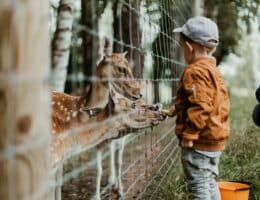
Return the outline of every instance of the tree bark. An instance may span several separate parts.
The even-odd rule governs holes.
[[[158,3],[160,7],[159,10],[161,15],[160,22],[160,31],[157,37],[153,43],[152,48],[154,54],[153,77],[155,79],[161,79],[176,78],[180,77],[181,73],[182,73],[183,67],[180,63],[182,63],[181,56],[181,52],[179,46],[177,46],[172,30],[177,27],[178,27],[183,23],[189,18],[192,12],[192,6],[181,5],[171,6],[167,6],[164,1]],[[160,87],[161,81],[154,81],[154,92],[155,96],[154,103],[160,102]],[[173,100],[176,93],[178,83],[174,79],[171,84],[172,86],[172,98]],[[182,12],[183,12],[183,16],[180,16],[176,9],[178,8]],[[176,1],[176,4],[181,3],[180,1]],[[187,14],[183,11],[188,10]],[[175,23],[178,22],[178,25]]]
[[[60,0],[59,7],[58,6],[57,26],[52,44],[52,60],[53,76],[54,82],[53,89],[57,91],[62,92],[64,91],[65,84],[69,59],[70,50],[72,33],[73,17],[73,10],[74,0]]]
[[[83,57],[84,75],[88,77],[92,77],[95,73],[96,63],[98,58],[98,54],[99,42],[98,38],[86,31],[82,31],[83,45]],[[97,0],[81,0],[82,8],[82,14],[81,23],[88,28],[96,32],[98,32],[98,14],[96,9],[98,2],[95,1]]]
[[[50,169],[50,118],[49,93],[47,87],[44,83],[49,73],[49,32],[48,28],[49,14],[49,7],[47,1],[40,2],[33,0],[2,0],[0,8],[0,22],[1,26],[0,37],[0,134],[0,200],[17,199],[21,200],[34,199],[45,200],[50,197],[46,190],[49,182],[48,180]]]
[[[141,48],[141,34],[139,21],[139,17],[140,9],[139,11],[140,4],[140,0],[135,0],[133,1],[127,1],[127,3],[120,3],[120,1],[115,1],[113,5],[114,23],[114,38],[119,41],[121,41],[125,44],[130,46],[130,47],[123,45],[119,44],[118,42],[114,42],[114,52],[121,52],[128,51],[128,57],[130,66],[132,69],[133,73],[136,78],[142,78],[144,55],[139,49]]]
[[[203,10],[204,2],[204,0],[195,0],[193,1],[193,5],[192,12],[193,16],[199,16],[203,15],[204,8]]]

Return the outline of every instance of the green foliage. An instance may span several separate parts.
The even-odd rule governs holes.
[[[258,132],[251,122],[247,128],[237,131],[241,134],[239,137],[231,137],[230,144],[221,158],[220,171],[220,175],[219,179],[224,180],[228,180],[240,182],[241,181],[250,183],[253,187],[250,193],[250,199],[255,200],[259,199],[260,195],[260,161],[259,152],[260,148],[258,143],[255,141],[259,141],[259,135],[255,134]]]
[[[232,100],[231,109],[231,114],[230,116],[232,124],[232,128],[231,137],[228,145],[221,158],[220,167],[220,175],[219,179],[224,180],[241,181],[248,182],[252,184],[253,188],[250,193],[250,200],[256,200],[260,198],[260,149],[259,138],[260,140],[259,129],[252,123],[251,115],[253,107],[256,103],[255,97],[248,97],[244,98],[232,96]]]
[[[250,21],[252,18],[256,18],[259,17],[259,12],[260,0],[235,0],[231,2],[236,5],[236,7],[238,12],[240,12],[239,15],[240,15],[240,19],[245,22],[249,29],[250,31]]]
[[[154,183],[149,189],[146,194],[141,198],[145,200],[151,199],[154,200],[188,200],[190,199],[190,195],[188,194],[188,190],[187,185],[185,181],[183,172],[182,171],[181,163],[182,162],[178,161],[169,173],[165,181],[161,185],[156,194],[151,195],[156,188],[157,190],[158,185],[156,181],[156,179]],[[158,182],[160,181],[159,179]]]
[[[205,15],[213,19],[217,22],[219,28],[220,34],[220,44],[217,51],[215,55],[217,58],[218,62],[221,62],[225,56],[232,52],[237,54],[236,48],[238,43],[241,38],[242,29],[241,25],[244,24],[247,29],[248,34],[251,29],[250,21],[255,18],[259,15],[259,10],[260,0],[237,0],[233,1],[227,0],[206,0],[205,3]]]

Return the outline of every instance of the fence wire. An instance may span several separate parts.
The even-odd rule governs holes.
[[[120,82],[123,86],[126,81],[145,82],[145,86],[142,90],[143,98],[150,103],[163,103],[165,107],[174,103],[176,90],[180,75],[183,69],[184,65],[181,55],[179,43],[172,31],[175,27],[182,25],[185,20],[190,17],[193,4],[191,0],[162,0],[158,1],[148,0],[113,0],[103,1],[75,0],[74,14],[72,32],[72,42],[70,46],[70,56],[68,64],[65,88],[65,92],[85,96],[88,84]],[[37,199],[47,191],[52,191],[62,185],[62,199],[96,199],[96,178],[98,174],[97,165],[100,161],[96,155],[98,150],[102,152],[102,169],[100,194],[102,199],[142,199],[150,186],[162,174],[158,185],[158,189],[178,157],[177,140],[174,134],[174,119],[168,119],[156,126],[143,130],[127,132],[124,146],[121,139],[116,139],[115,152],[119,152],[115,157],[115,169],[117,173],[115,180],[116,184],[122,181],[123,194],[119,194],[117,185],[109,184],[109,178],[111,174],[111,153],[109,149],[112,141],[103,139],[112,139],[114,132],[107,131],[105,137],[92,143],[83,146],[78,144],[78,140],[72,141],[71,147],[55,165],[64,169],[62,183],[51,182],[30,198]],[[121,53],[128,51],[127,59],[130,67],[134,74],[134,78],[114,77],[99,77],[96,72],[98,63],[102,60],[104,49],[104,38],[108,38],[110,42],[110,53]],[[106,126],[139,112],[139,109],[114,116],[112,115],[103,120],[83,125],[79,127],[75,124],[71,129],[52,139],[61,142],[69,137],[74,138],[80,133],[79,129],[94,131],[101,127]],[[30,83],[41,80],[50,86],[61,78],[52,74],[47,77],[38,77],[30,73],[22,73],[18,75],[10,73],[10,77],[0,75],[0,83],[7,80],[10,87],[20,84]],[[19,146],[8,145],[6,151],[0,153],[0,160],[12,160],[18,154],[23,154],[39,145],[46,146],[48,142],[43,134],[42,139],[35,141],[26,141]],[[55,24],[58,1],[52,0],[52,9],[51,22]],[[156,195],[157,190],[154,190],[150,196]],[[56,168],[52,171],[52,177],[56,172]],[[72,102],[71,108],[77,108]],[[120,152],[124,155],[120,159]],[[14,164],[10,161],[10,168]],[[114,129],[117,134],[120,130]]]
[[[82,33],[92,38],[96,44],[102,45],[102,37],[106,36],[111,39],[113,52],[121,52],[128,51],[127,58],[135,76],[130,80],[141,81],[148,83],[143,92],[145,99],[151,102],[162,102],[165,104],[172,104],[175,99],[176,88],[184,65],[180,55],[179,45],[178,41],[172,32],[173,28],[181,25],[191,14],[192,1],[185,1],[171,0],[155,2],[156,1],[135,1],[126,0],[113,3],[111,7],[106,7],[112,11],[115,24],[111,23],[114,33],[107,31],[105,27],[92,26],[84,21],[76,22],[74,28],[75,34]],[[174,120],[168,120],[152,130],[147,130],[137,133],[131,133],[125,145],[122,174],[116,180],[123,179],[124,196],[120,199],[141,199],[143,195],[158,175],[164,170],[164,174],[161,178],[161,183],[168,172],[173,167],[178,154],[176,150],[177,144],[174,134]],[[91,184],[95,184],[95,177],[97,173],[95,169],[96,158],[94,155],[92,160],[77,165],[78,167],[69,167],[64,177],[65,184],[63,192],[65,199],[71,197],[66,188],[73,187],[67,182],[77,179],[81,182],[79,176],[84,177],[90,176],[87,171],[90,170],[92,174]],[[80,73],[77,71],[73,71],[75,65],[81,66],[87,61],[80,62],[79,55],[76,55],[79,62],[71,63],[72,66],[72,73],[68,74],[66,79],[68,83],[74,84],[74,87],[81,87],[82,82],[101,82],[127,81],[127,78],[118,78],[110,77],[101,79],[95,76],[95,69],[90,70],[93,73]],[[117,195],[113,194],[113,185],[108,184],[109,169],[108,162],[110,155],[109,150],[104,150],[103,159],[103,180],[104,184],[101,190],[102,199],[118,199]],[[100,56],[93,55],[88,66],[94,66]],[[101,23],[102,19],[109,17],[101,14],[96,14],[100,21],[92,19],[92,23]],[[91,194],[84,194],[89,198],[95,198],[94,193],[95,187],[94,186]],[[97,9],[93,9],[98,3],[96,2],[92,8],[91,13],[97,13]],[[97,48],[93,43],[91,48]],[[102,53],[102,46],[98,51]],[[105,145],[104,149],[110,148]],[[153,195],[158,192],[154,190]],[[117,146],[117,150],[121,149]],[[87,164],[91,162],[91,166]]]

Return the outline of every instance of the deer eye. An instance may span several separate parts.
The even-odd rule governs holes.
[[[121,74],[126,75],[126,69],[122,67],[118,67],[118,70]]]

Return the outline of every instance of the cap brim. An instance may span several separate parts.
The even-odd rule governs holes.
[[[180,33],[184,30],[182,29],[184,28],[180,27],[175,29],[172,31],[175,33]]]

